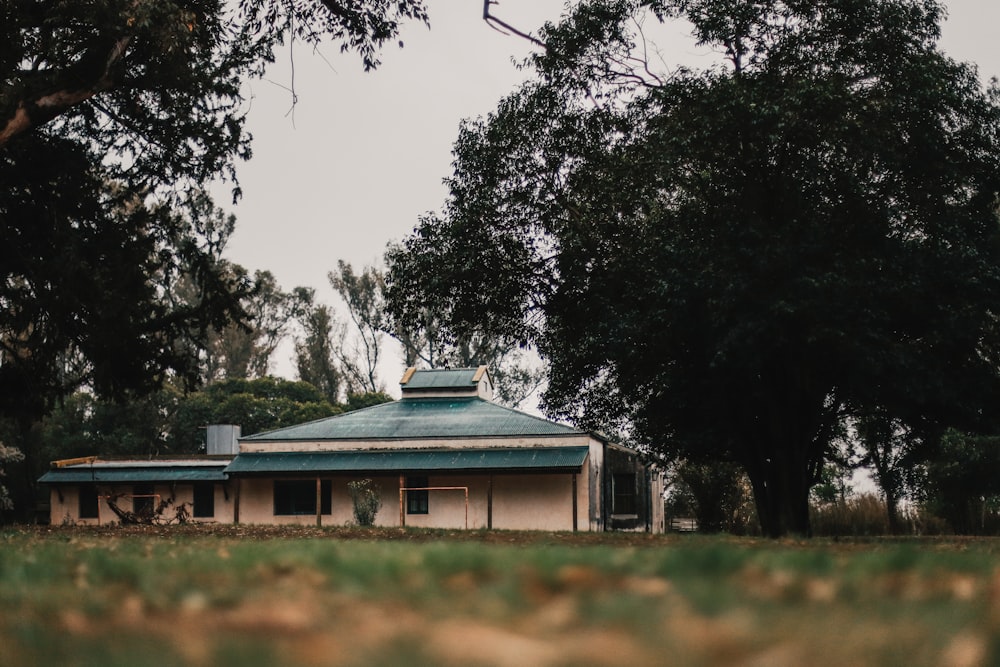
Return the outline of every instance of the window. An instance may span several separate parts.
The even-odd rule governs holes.
[[[215,516],[215,484],[211,482],[200,482],[194,484],[193,493],[193,516],[199,518],[211,518]]]
[[[316,515],[316,480],[275,480],[274,485],[274,515]],[[332,480],[322,480],[321,485],[321,513],[327,515],[332,513],[332,504],[331,500],[332,488]]]
[[[407,514],[429,514],[429,492],[426,490],[408,490],[406,499],[407,503]],[[407,489],[423,489],[429,485],[427,476],[411,476],[406,478],[405,483]]]
[[[154,509],[154,486],[150,483],[143,483],[133,485],[133,512],[137,515],[147,517],[153,515]]]
[[[78,489],[79,508],[78,517],[82,519],[95,518],[99,518],[98,497],[98,492],[95,484],[81,484]]]
[[[612,475],[613,495],[613,503],[612,514],[621,515],[632,515],[637,514],[636,503],[636,494],[635,473],[616,473]]]

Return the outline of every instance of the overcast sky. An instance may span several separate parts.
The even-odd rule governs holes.
[[[439,209],[446,193],[441,181],[450,173],[451,148],[460,120],[485,115],[527,75],[512,65],[529,53],[527,41],[495,32],[481,20],[482,0],[428,0],[431,28],[410,24],[401,35],[405,48],[386,47],[379,70],[364,73],[356,56],[340,54],[337,45],[327,45],[316,55],[305,45],[284,46],[266,79],[247,87],[252,99],[248,125],[254,136],[253,159],[238,166],[244,196],[237,206],[228,206],[228,198],[219,192],[218,199],[238,216],[237,230],[228,248],[227,257],[251,270],[270,269],[285,290],[301,285],[315,288],[320,302],[337,305],[325,275],[343,258],[358,267],[379,262],[388,241],[403,239],[424,212]],[[945,0],[950,14],[943,28],[942,49],[956,59],[978,63],[983,81],[1000,74],[1000,44],[996,40],[1000,3],[996,0]],[[564,0],[502,0],[493,11],[509,23],[528,31],[560,15]],[[669,59],[695,66],[712,61],[713,55],[695,47],[679,26],[666,31],[659,45]],[[392,356],[383,367],[381,375],[392,393],[402,369],[398,357]],[[292,378],[291,348],[279,350],[273,364],[274,373]],[[298,98],[293,110],[290,88],[293,84]]]

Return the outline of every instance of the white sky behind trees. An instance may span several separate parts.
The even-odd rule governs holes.
[[[342,309],[325,276],[343,258],[359,270],[365,265],[379,263],[387,243],[409,234],[423,213],[439,209],[447,193],[441,181],[450,174],[451,150],[461,119],[486,115],[529,74],[514,67],[530,52],[528,41],[496,32],[481,20],[482,0],[428,0],[431,26],[405,25],[401,37],[405,47],[386,46],[379,69],[365,74],[356,55],[340,54],[338,44],[327,44],[316,53],[307,44],[284,45],[265,80],[247,85],[252,98],[247,125],[254,136],[253,158],[237,168],[244,198],[234,207],[224,187],[215,192],[218,202],[237,215],[239,223],[225,255],[250,270],[270,270],[285,291],[297,286],[315,287],[318,301]],[[995,34],[1000,22],[1000,0],[944,0],[950,16],[943,26],[942,49],[956,60],[978,63],[981,81],[1000,75],[1000,45]],[[500,0],[492,12],[521,30],[534,31],[545,21],[559,18],[564,0]],[[668,65],[707,66],[716,56],[696,47],[680,25],[658,30],[657,42]],[[381,366],[381,377],[390,393],[398,393],[396,383],[403,370],[401,358],[393,349]],[[273,373],[290,378],[295,376],[291,345],[285,345],[272,358]],[[291,87],[298,98],[293,108]]]

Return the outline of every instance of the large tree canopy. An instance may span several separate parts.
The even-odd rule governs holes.
[[[847,416],[877,411],[916,428],[975,422],[997,396],[1000,295],[1000,236],[998,228],[1000,101],[996,88],[984,91],[973,67],[951,61],[936,47],[943,10],[936,0],[665,0],[659,1],[589,0],[540,33],[546,49],[533,60],[541,79],[510,95],[489,118],[465,124],[455,145],[455,167],[443,216],[427,218],[390,258],[389,301],[397,319],[416,318],[430,304],[444,314],[455,337],[481,329],[536,343],[550,366],[544,408],[586,426],[624,430],[653,450],[692,461],[735,461],[750,475],[763,530],[770,535],[808,532],[808,495]],[[697,41],[721,54],[718,66],[655,73],[632,26],[649,19],[689,21]]]
[[[222,224],[217,210],[203,193],[214,179],[230,180],[236,196],[235,163],[250,156],[250,137],[244,127],[245,106],[240,87],[248,77],[259,76],[283,39],[316,42],[328,38],[360,54],[365,69],[378,65],[377,48],[396,35],[402,19],[426,20],[422,0],[304,1],[247,0],[235,4],[218,0],[86,0],[66,2],[0,1],[0,414],[28,422],[49,408],[54,399],[84,384],[108,396],[148,390],[173,373],[189,379],[197,376],[197,349],[205,346],[209,332],[224,330],[228,321],[248,316],[239,303],[248,287],[219,260]]]
[[[0,72],[4,78],[0,96],[0,147],[57,119],[62,132],[76,131],[130,162],[130,171],[183,179],[212,178],[248,147],[238,108],[242,101],[239,89],[243,76],[257,74],[273,59],[273,46],[286,38],[316,43],[328,37],[340,42],[342,50],[357,50],[367,70],[378,65],[377,48],[396,35],[402,19],[427,20],[422,0],[367,0],[363,1],[315,0],[287,3],[270,0],[242,0],[237,4],[214,0],[91,0],[83,2],[4,2],[0,27]]]

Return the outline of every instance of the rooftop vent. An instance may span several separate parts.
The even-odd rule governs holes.
[[[404,398],[448,397],[457,396],[473,396],[489,400],[493,399],[493,385],[491,377],[486,366],[480,366],[476,368],[444,369],[424,369],[408,368],[400,381],[401,391]]]

